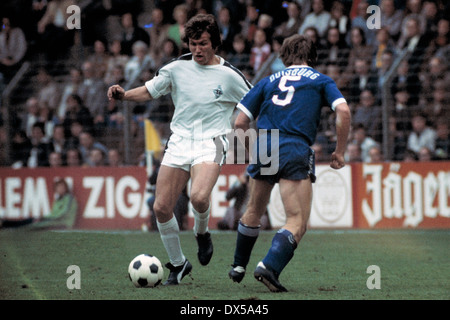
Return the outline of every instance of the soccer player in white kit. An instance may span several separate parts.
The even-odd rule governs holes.
[[[181,279],[191,271],[192,266],[183,253],[179,238],[179,227],[173,212],[177,199],[189,180],[191,179],[190,199],[195,217],[194,231],[198,244],[198,259],[202,265],[208,265],[213,253],[213,247],[208,227],[210,212],[210,195],[219,175],[228,147],[226,136],[231,130],[230,119],[236,105],[252,86],[240,72],[221,57],[216,55],[216,50],[221,44],[220,31],[213,15],[207,14],[199,14],[190,19],[185,27],[184,41],[188,44],[190,52],[170,62],[159,70],[155,77],[142,86],[126,91],[118,85],[111,86],[108,90],[109,99],[127,100],[139,102],[157,98],[170,92],[176,109],[170,125],[172,133],[168,142],[157,178],[154,209],[161,238],[169,257],[170,262],[165,265],[171,270],[165,285],[175,285],[180,283]]]

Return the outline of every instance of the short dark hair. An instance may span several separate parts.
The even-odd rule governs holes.
[[[289,66],[295,64],[305,63],[309,66],[314,67],[317,61],[317,54],[316,47],[313,41],[309,38],[302,35],[297,34],[285,39],[282,46],[280,50],[280,57],[285,66]]]
[[[199,39],[205,31],[209,33],[213,49],[217,49],[222,43],[219,27],[215,18],[212,14],[197,14],[188,21],[185,26],[185,32],[183,40],[185,43],[189,45],[189,39]]]

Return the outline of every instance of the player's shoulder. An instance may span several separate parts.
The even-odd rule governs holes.
[[[156,75],[158,75],[161,70],[170,70],[173,68],[175,68],[180,64],[191,62],[192,62],[192,53],[187,53],[171,60],[162,66],[156,71]]]
[[[228,74],[232,77],[236,79],[236,81],[243,81],[249,90],[250,89],[252,88],[252,84],[248,81],[244,74],[239,69],[234,66],[229,62],[222,58],[223,59],[222,70]]]

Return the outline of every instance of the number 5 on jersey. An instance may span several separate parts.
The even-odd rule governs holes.
[[[291,85],[289,86],[286,85],[287,81],[298,81],[302,78],[301,77],[300,75],[293,76],[289,75],[284,75],[286,76],[281,77],[278,87],[282,92],[287,92],[287,93],[284,99],[279,99],[279,95],[275,95],[272,97],[272,101],[275,105],[284,106],[288,105],[291,102],[295,92],[295,87]]]

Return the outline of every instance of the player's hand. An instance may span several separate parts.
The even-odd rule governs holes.
[[[107,95],[109,100],[115,99],[116,100],[121,100],[124,98],[125,92],[125,91],[121,86],[117,85],[112,85],[108,90]]]
[[[331,156],[331,160],[330,167],[334,169],[339,169],[345,166],[345,161],[344,156],[343,154],[339,154],[335,152],[333,152]]]

